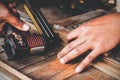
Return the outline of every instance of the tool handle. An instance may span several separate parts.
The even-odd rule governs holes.
[[[50,24],[48,22],[41,11],[38,7],[38,6],[35,5],[33,0],[25,0],[25,2],[32,14],[36,20],[40,28],[43,32],[44,35],[51,39],[54,39],[55,35]]]

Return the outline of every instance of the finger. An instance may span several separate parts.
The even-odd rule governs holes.
[[[11,10],[15,13],[17,13],[17,12],[16,8],[14,8]]]
[[[59,52],[57,56],[59,57],[57,58],[61,58],[62,57],[71,51],[71,50],[79,45],[83,44],[85,42],[85,38],[81,39],[76,39],[70,43],[64,48]]]
[[[8,5],[10,9],[14,8],[15,6],[14,7],[13,3],[9,3],[9,5]]]
[[[8,8],[13,8],[13,4],[11,3],[10,2],[8,6],[10,7]]]
[[[83,43],[85,44],[80,45],[71,51],[63,57],[60,59],[60,62],[64,64],[65,63],[79,56],[90,49],[90,47],[87,43]]]
[[[10,2],[8,6],[11,8],[11,9],[16,7],[16,3],[14,2]]]
[[[28,26],[30,25],[28,25],[24,22],[19,19],[13,15],[10,15],[6,20],[6,22],[10,23],[12,25],[18,29],[22,31],[28,31],[30,27]]]
[[[76,29],[72,31],[67,35],[67,39],[70,40],[75,38],[79,36],[77,35],[80,35],[80,32],[78,28],[76,28]]]
[[[85,69],[97,56],[101,53],[97,50],[93,50],[89,55],[88,53],[88,56],[79,64],[75,70],[78,74],[80,72],[83,71],[84,67]]]

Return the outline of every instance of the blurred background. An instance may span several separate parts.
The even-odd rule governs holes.
[[[41,10],[50,23],[53,23],[59,20],[69,17],[81,14],[92,11],[98,9],[102,9],[106,11],[113,12],[119,12],[120,10],[120,0],[34,0],[35,4],[39,6]],[[23,4],[22,0],[14,0],[18,6],[18,10],[23,11],[21,12],[25,12],[23,8]]]

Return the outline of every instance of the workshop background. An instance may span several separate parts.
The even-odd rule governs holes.
[[[34,0],[36,3],[36,5],[39,5],[41,9],[41,10],[45,16],[46,18],[51,24],[56,22],[57,21],[62,20],[62,19],[77,15],[92,11],[97,9],[101,9],[112,12],[120,12],[120,0],[41,0],[37,1],[39,0]],[[18,10],[23,11],[21,12],[25,12],[23,8],[23,5],[21,4],[18,6]],[[19,2],[16,0],[17,2],[15,3],[22,3],[23,2]]]

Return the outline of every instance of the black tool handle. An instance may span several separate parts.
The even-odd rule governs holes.
[[[41,30],[43,31],[44,35],[46,35],[48,38],[53,39],[54,39],[55,35],[53,31],[51,26],[46,19],[43,14],[38,7],[38,6],[35,5],[33,0],[25,0],[25,2],[32,14],[36,20]]]

